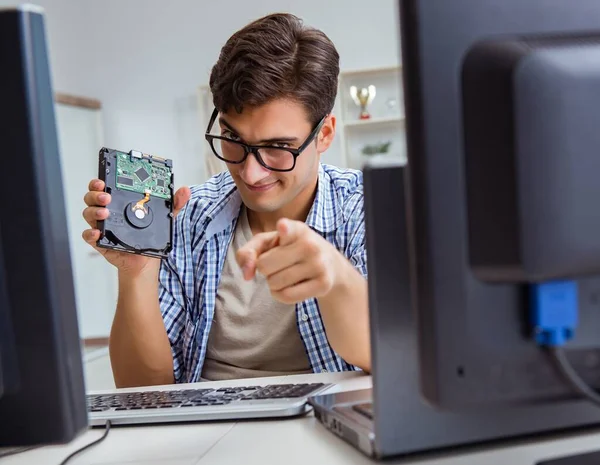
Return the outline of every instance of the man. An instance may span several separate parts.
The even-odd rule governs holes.
[[[172,253],[164,261],[97,248],[119,271],[119,299],[110,338],[110,355],[116,384],[120,387],[299,373],[370,369],[370,353],[362,179],[361,173],[320,164],[320,156],[332,143],[337,122],[331,112],[337,91],[339,56],[332,42],[320,31],[305,27],[297,17],[287,14],[274,14],[255,21],[233,35],[224,46],[209,78],[215,109],[206,137],[215,155],[227,163],[228,172],[219,174],[202,185],[177,190],[174,201],[176,216]],[[92,228],[109,215],[110,195],[103,193],[103,182],[94,179],[85,198],[84,217]],[[96,228],[84,231],[83,238],[94,247],[100,233]]]

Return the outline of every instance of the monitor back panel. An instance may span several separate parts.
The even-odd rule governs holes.
[[[416,258],[414,273],[416,292],[413,302],[418,319],[423,394],[433,403],[443,408],[477,408],[490,402],[521,403],[563,399],[571,394],[542,351],[533,343],[527,319],[526,288],[510,284],[489,284],[475,278],[469,266],[467,208],[465,180],[463,118],[461,104],[461,69],[466,52],[479,40],[521,34],[545,34],[583,32],[600,29],[600,3],[596,0],[512,0],[492,1],[470,0],[409,0],[401,2],[403,60],[411,188],[410,215],[412,219]],[[589,277],[580,281],[580,323],[575,340],[569,346],[569,356],[582,377],[595,386],[600,388],[600,278]]]
[[[46,46],[43,16],[35,11],[13,9],[0,11],[0,137],[4,166],[4,176],[0,185],[0,220],[2,259],[0,276],[3,280],[0,301],[8,302],[17,362],[17,388],[0,396],[0,446],[28,445],[67,442],[87,425],[87,419],[82,364],[61,172],[55,123],[53,97]]]

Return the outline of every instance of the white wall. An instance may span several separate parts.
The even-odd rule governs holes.
[[[102,128],[100,111],[59,104],[55,106],[57,123],[65,201],[76,302],[77,302],[79,331],[82,338],[107,337],[113,320],[117,299],[117,271],[103,257],[82,240],[81,232],[89,227],[81,215],[83,208],[83,198],[86,192],[89,179],[97,175],[98,167],[96,154],[101,143]]]
[[[320,28],[332,39],[340,52],[342,69],[350,69],[394,65],[399,62],[399,54],[395,0],[305,0],[301,2],[288,0],[236,0],[212,2],[193,0],[149,1],[145,0],[41,0],[35,2],[45,7],[55,90],[97,98],[103,102],[105,145],[125,150],[133,148],[174,159],[177,186],[204,181],[202,154],[205,142],[198,123],[196,95],[197,86],[208,82],[208,76],[223,44],[232,33],[257,17],[276,11],[289,11],[303,18],[307,24]],[[0,5],[14,3],[0,0]]]

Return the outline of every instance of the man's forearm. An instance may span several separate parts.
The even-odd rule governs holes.
[[[158,264],[150,269],[135,277],[119,273],[119,297],[110,337],[110,356],[116,387],[130,387],[173,383],[173,364],[170,345],[160,310],[158,296]]]
[[[368,292],[367,281],[340,253],[338,268],[339,279],[330,293],[324,297],[318,299],[319,304],[328,339],[332,347],[344,360],[369,372],[371,368],[370,334],[369,329]]]

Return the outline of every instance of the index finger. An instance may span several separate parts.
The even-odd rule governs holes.
[[[263,253],[278,245],[278,235],[277,231],[271,231],[273,232],[261,233],[256,235],[236,252],[236,258],[238,265],[242,268],[245,279],[251,279],[255,274],[257,258]]]

